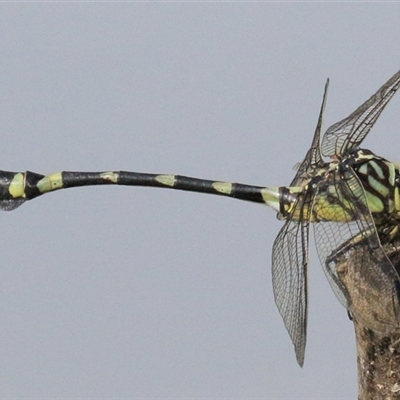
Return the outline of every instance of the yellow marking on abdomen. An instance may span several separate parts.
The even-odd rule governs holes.
[[[229,195],[230,194],[232,193],[232,183],[224,182],[214,182],[213,184],[212,182],[212,187],[218,192]]]
[[[38,190],[42,193],[44,193],[55,190],[62,189],[63,187],[62,174],[63,173],[60,172],[52,174],[46,176],[39,181],[37,185]]]
[[[108,172],[104,172],[100,174],[101,178],[108,180],[114,183],[116,183],[118,182],[119,174],[115,172],[110,171]]]
[[[155,179],[156,181],[164,185],[172,187],[175,185],[176,180],[175,175],[159,175],[155,177]]]
[[[352,221],[353,217],[339,204],[334,204],[329,201],[324,195],[318,195],[315,200],[312,211],[310,222],[322,221],[343,222]]]
[[[267,187],[269,188],[265,188],[261,189],[261,194],[264,202],[275,210],[280,212],[280,198],[279,187]]]
[[[21,173],[16,173],[18,174],[15,174],[9,186],[9,192],[13,198],[22,198],[26,197],[25,192],[25,174]]]

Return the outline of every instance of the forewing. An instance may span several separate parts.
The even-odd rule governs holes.
[[[348,168],[344,173],[331,174],[330,178],[320,183],[314,198],[313,213],[317,215],[324,215],[327,219],[344,221],[342,222],[323,221],[313,224],[316,245],[318,254],[328,279],[337,297],[356,319],[375,332],[386,332],[398,324],[398,289],[400,285],[399,277],[394,267],[382,247],[375,226],[372,216],[368,207],[364,190],[359,179],[352,169]],[[324,201],[329,193],[329,203]]]
[[[305,220],[298,220],[288,219],[280,231],[273,245],[272,268],[272,278],[275,301],[294,346],[297,360],[301,367],[304,362],[304,357],[306,341],[307,317],[308,306],[307,293],[307,275],[309,239],[309,222]],[[307,205],[304,197],[298,199],[292,215],[298,211],[300,216]]]
[[[378,91],[346,118],[329,127],[324,135],[321,146],[323,156],[329,156],[340,155],[347,151],[358,147],[364,139],[371,129],[382,112],[385,107],[398,89],[400,84],[400,70],[395,75],[390,78]]]
[[[306,155],[304,159],[300,165],[294,178],[290,185],[291,186],[301,186],[302,183],[312,175],[312,171],[317,167],[322,165],[323,163],[320,150],[320,137],[323,119],[323,116],[326,104],[327,95],[329,84],[329,79],[327,79],[324,90],[323,98],[317,124],[311,146]]]

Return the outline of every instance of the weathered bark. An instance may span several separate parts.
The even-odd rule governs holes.
[[[364,321],[356,320],[357,316],[353,316],[356,337],[358,377],[358,400],[400,400],[400,320],[397,327],[389,326],[387,330],[382,332],[382,327],[387,320],[400,315],[400,308],[399,293],[391,293],[386,296],[378,291],[375,284],[369,285],[368,257],[376,257],[369,250],[365,243],[361,243],[350,250],[347,255],[340,258],[337,263],[337,275],[340,281],[344,285],[353,304],[359,310],[365,310],[366,319]],[[396,269],[399,270],[400,262],[400,242],[383,245],[386,252]]]
[[[354,321],[357,349],[358,385],[358,396],[359,400],[376,400],[385,399],[396,400],[400,399],[400,331],[396,330],[387,335],[381,336],[377,335],[372,331],[364,327],[356,321]]]

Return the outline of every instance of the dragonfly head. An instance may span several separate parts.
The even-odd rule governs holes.
[[[385,159],[377,155],[371,151],[367,149],[356,148],[349,151],[347,153],[344,158],[349,158],[353,159],[355,163],[361,163],[373,160],[383,160],[387,161]]]

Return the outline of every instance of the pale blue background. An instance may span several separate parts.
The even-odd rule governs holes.
[[[14,212],[1,214],[0,318],[0,397],[71,398],[263,398],[356,398],[355,345],[351,322],[331,291],[313,250],[310,272],[310,312],[308,342],[304,369],[298,367],[291,343],[273,301],[270,270],[271,246],[281,224],[272,212],[263,206],[210,196],[146,188],[101,187],[61,191],[30,202]],[[294,174],[292,167],[303,158],[312,138],[327,76],[331,78],[325,127],[348,115],[400,68],[400,44],[399,3],[170,3],[9,3],[0,5],[0,104],[1,169],[28,170],[45,173],[63,170],[96,170],[119,169],[147,172],[184,174],[197,177],[271,186],[289,184]],[[364,144],[389,159],[399,160],[400,95],[396,95]]]

